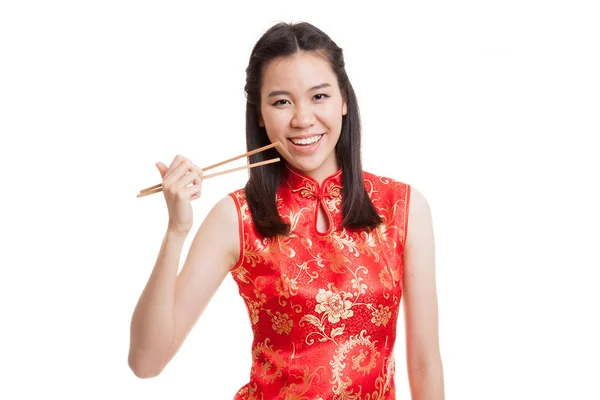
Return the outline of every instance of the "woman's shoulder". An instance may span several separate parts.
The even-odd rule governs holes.
[[[222,220],[237,223],[237,200],[231,193],[228,195],[223,197],[216,202],[213,206],[210,212],[214,213],[219,216]]]
[[[367,172],[364,172],[365,182],[369,181],[373,184],[365,184],[366,188],[373,201],[376,193],[378,198],[387,198],[388,201],[402,201],[405,205],[405,210],[410,210],[410,214],[429,215],[431,214],[429,202],[423,193],[413,186],[400,180],[385,176],[378,175]]]
[[[410,190],[410,185],[399,179],[390,177],[391,176],[380,175],[365,171],[363,171],[363,174],[367,190],[369,190],[369,187],[380,190],[388,190],[396,194],[407,194]]]
[[[228,193],[228,197],[232,198],[237,204],[242,204],[246,202],[246,199],[245,188],[241,188]]]

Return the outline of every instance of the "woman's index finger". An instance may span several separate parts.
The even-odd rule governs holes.
[[[185,158],[182,155],[178,154],[177,154],[169,166],[169,170],[176,168]]]

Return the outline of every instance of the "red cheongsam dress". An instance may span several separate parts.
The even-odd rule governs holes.
[[[290,235],[264,239],[255,229],[243,189],[230,193],[238,210],[241,244],[239,262],[230,270],[247,308],[253,333],[251,380],[237,392],[234,399],[341,400],[395,400],[394,369],[394,349],[397,321],[402,293],[403,251],[407,228],[410,186],[394,180],[364,172],[365,187],[384,223],[373,231],[342,228],[342,169],[325,179],[321,185],[314,179],[286,164],[277,196],[278,212],[291,227]],[[317,230],[317,217],[321,205],[328,221],[326,233]]]

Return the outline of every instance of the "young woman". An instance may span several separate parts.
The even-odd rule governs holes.
[[[438,339],[438,319],[432,223],[428,203],[418,191],[401,182],[362,171],[360,152],[360,121],[356,97],[345,70],[342,50],[324,33],[308,23],[278,24],[269,29],[254,46],[247,69],[246,135],[248,151],[277,141],[278,147],[250,157],[253,163],[280,155],[285,161],[252,169],[246,186],[219,201],[203,221],[192,243],[181,273],[177,274],[181,250],[193,222],[190,201],[200,198],[202,171],[188,159],[178,154],[168,168],[157,162],[169,214],[168,228],[155,266],[132,317],[129,365],[136,375],[143,378],[157,376],[176,353],[227,274],[231,273],[247,306],[254,335],[250,381],[236,392],[234,399],[395,399],[394,350],[400,301],[404,301],[408,376],[413,399],[439,400],[444,398],[443,372]]]

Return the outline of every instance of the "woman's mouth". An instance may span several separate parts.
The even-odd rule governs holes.
[[[287,139],[291,142],[296,146],[303,148],[309,148],[314,145],[320,141],[323,135],[324,134],[319,134],[311,136],[302,138],[289,138]]]

